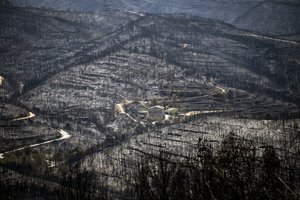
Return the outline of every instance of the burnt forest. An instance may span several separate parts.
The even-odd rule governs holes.
[[[110,200],[278,200],[300,200],[300,2],[296,0],[167,0],[163,1],[149,0],[0,0],[0,199],[19,200]]]

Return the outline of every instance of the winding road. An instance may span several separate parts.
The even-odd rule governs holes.
[[[133,11],[127,11],[127,12],[132,14],[139,15],[141,17],[146,16],[144,14]]]
[[[224,112],[224,110],[205,110],[203,111],[191,111],[184,114],[182,115],[189,117],[197,115],[206,114],[213,113],[217,113]]]
[[[0,76],[0,86],[2,86],[4,79],[4,77]]]
[[[299,45],[299,43],[294,41],[283,39],[276,38],[265,36],[259,35],[252,33],[249,33],[245,34],[240,34],[241,36],[252,37],[256,38],[261,39],[269,40],[278,42],[287,43],[295,45]]]
[[[11,153],[23,150],[26,148],[31,148],[47,144],[62,140],[68,139],[72,136],[70,134],[65,131],[61,129],[57,131],[61,134],[61,137],[56,139],[51,140],[39,143],[28,145],[30,146],[26,146],[12,150],[2,153],[0,153],[0,159],[3,159],[5,154]]]
[[[56,139],[49,140],[44,142],[34,144],[30,144],[32,145],[22,147],[12,150],[1,153],[0,154],[0,159],[3,159],[5,154],[6,154],[23,150],[26,148],[31,148],[47,144],[62,140],[68,139],[72,136],[70,134],[65,131],[61,129],[58,130],[58,131],[61,135],[61,137]],[[36,116],[33,112],[29,112],[27,116],[26,117],[22,117],[11,120],[13,121],[18,121],[30,119],[36,117]]]
[[[227,91],[223,88],[213,84],[214,83],[208,82],[209,85],[216,88],[216,89],[220,90],[221,94],[225,94],[226,92]]]
[[[135,122],[137,122],[137,120],[135,119],[127,113],[126,113],[124,109],[124,105],[128,105],[125,103],[118,103],[120,104],[116,104],[115,107],[115,111],[120,114],[123,114],[127,116],[132,120]]]
[[[120,114],[124,114],[125,115],[132,120],[132,121],[137,122],[144,126],[145,124],[144,122],[140,121],[139,121],[134,118],[124,110],[124,105],[127,105],[133,102],[131,101],[125,101],[125,103],[120,103],[115,105],[115,111]]]
[[[13,121],[19,121],[28,119],[33,118],[36,116],[33,112],[29,112],[27,116],[26,117],[22,117],[11,120]]]
[[[218,86],[216,86],[214,87],[220,90],[221,90],[221,94],[225,94],[226,92],[226,90],[225,89]]]

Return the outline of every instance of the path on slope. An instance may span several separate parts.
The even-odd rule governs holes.
[[[33,118],[36,116],[33,112],[29,112],[27,116],[26,117],[22,117],[11,120],[13,121],[19,121],[28,119]]]
[[[72,136],[70,134],[65,131],[61,129],[57,131],[61,134],[61,137],[59,138],[46,141],[34,144],[32,144],[28,146],[21,147],[13,150],[7,151],[3,153],[0,153],[0,159],[3,159],[5,154],[6,154],[23,150],[26,148],[31,148],[47,144],[62,140],[68,139]],[[11,121],[20,121],[30,119],[36,117],[36,116],[33,112],[29,112],[27,116],[14,119]]]
[[[26,148],[31,148],[47,144],[62,140],[68,139],[72,136],[70,134],[65,131],[61,129],[57,131],[61,134],[61,137],[56,139],[49,140],[44,142],[33,144],[12,150],[4,152],[5,153],[0,153],[0,159],[3,159],[5,154],[11,153],[23,150]]]
[[[217,113],[224,112],[224,110],[205,110],[201,111],[191,111],[184,114],[184,116],[190,117],[192,116],[204,114]]]
[[[226,92],[227,91],[223,88],[219,86],[215,85],[211,82],[208,83],[208,84],[213,87],[218,88],[216,89],[220,90],[221,94],[225,94]]]
[[[120,104],[116,104],[115,107],[115,111],[120,114],[123,114],[129,117],[132,121],[137,122],[137,120],[135,119],[130,115],[126,112],[125,113],[124,105],[126,105],[129,103],[118,103]]]
[[[137,122],[144,126],[145,126],[145,123],[134,118],[129,114],[125,111],[124,106],[129,104],[133,102],[131,101],[125,100],[125,102],[121,103],[115,105],[115,112],[120,114],[124,114],[125,115],[132,120],[132,121]]]
[[[270,40],[272,41],[286,43],[296,45],[297,45],[298,47],[299,43],[294,41],[283,39],[276,38],[260,35],[259,35],[252,33],[247,33],[243,34],[238,34],[241,36],[252,37],[260,39]]]
[[[0,76],[0,86],[2,86],[4,79],[4,77]]]

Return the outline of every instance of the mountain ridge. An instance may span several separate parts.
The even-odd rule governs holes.
[[[93,0],[94,1],[71,0],[57,0],[59,1],[47,0],[40,1],[34,0],[11,0],[12,4],[20,5],[42,7],[58,10],[69,10],[88,11],[99,12],[105,10],[117,10],[154,13],[181,13],[215,19],[221,20],[237,27],[269,35],[285,35],[299,33],[300,29],[298,21],[300,21],[300,13],[298,8],[300,4],[296,1],[291,1],[287,2],[281,1],[265,1],[261,0],[247,1],[232,1],[226,0],[222,1],[194,0],[183,1],[177,0],[171,0],[153,3],[153,1],[145,0],[141,1],[131,0],[103,1]],[[264,17],[268,15],[268,19]]]

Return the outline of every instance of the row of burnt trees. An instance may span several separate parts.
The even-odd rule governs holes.
[[[300,160],[298,154],[283,154],[276,149],[270,146],[266,146],[261,149],[256,148],[252,141],[241,138],[232,132],[225,137],[219,146],[212,146],[209,142],[199,139],[195,153],[191,152],[191,156],[180,159],[176,158],[166,152],[162,152],[157,155],[153,155],[141,156],[137,163],[136,167],[132,168],[134,176],[132,177],[131,184],[125,185],[121,192],[117,192],[108,187],[109,180],[107,175],[97,173],[89,168],[85,168],[78,163],[74,165],[61,166],[57,178],[47,179],[51,182],[39,178],[28,181],[20,180],[15,181],[10,181],[2,177],[0,182],[1,198],[14,199],[30,198],[33,199],[70,199],[74,200],[79,199],[130,199],[153,200],[159,199],[164,200],[174,200],[185,199],[190,200],[197,199],[293,199],[300,199]]]
[[[27,172],[23,174],[8,169],[0,166],[0,199],[22,199],[43,200],[47,199],[52,200],[58,200],[62,199],[69,200],[81,200],[98,199],[103,200],[108,199],[108,191],[104,184],[104,179],[99,178],[99,176],[95,173],[83,168],[81,168],[79,163],[69,166],[65,166],[60,169],[59,176],[54,175],[50,177],[45,174],[45,177],[40,177],[36,174],[30,174]]]
[[[300,198],[299,188],[300,186],[300,160],[294,160],[289,163],[280,161],[278,153],[273,147],[267,146],[261,152],[256,149],[251,141],[238,137],[234,133],[230,133],[222,142],[221,146],[215,149],[207,142],[199,140],[197,157],[186,160],[173,162],[169,155],[162,153],[155,157],[145,157],[140,161],[136,178],[136,190],[138,198],[144,200],[160,199],[164,200],[189,199],[274,199],[296,199]]]

